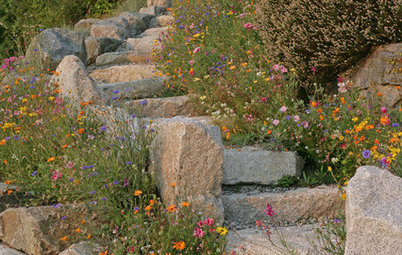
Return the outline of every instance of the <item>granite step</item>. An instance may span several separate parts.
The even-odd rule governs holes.
[[[164,83],[166,79],[162,78],[148,78],[144,79],[125,82],[107,83],[103,84],[99,84],[98,87],[102,89],[110,98],[122,100],[138,99],[145,98],[149,98],[158,96],[164,89]]]
[[[292,189],[272,188],[259,186],[231,187],[224,186],[222,192],[222,200],[225,213],[225,219],[228,223],[232,223],[236,228],[242,228],[254,225],[256,221],[264,220],[269,218],[264,211],[269,203],[276,214],[275,219],[280,222],[291,223],[322,222],[329,218],[334,218],[338,216],[339,209],[344,212],[344,204],[341,199],[339,191],[336,186],[330,186],[323,185],[313,188],[296,188]]]
[[[0,255],[26,255],[26,254],[17,250],[13,249],[8,245],[5,243],[0,242]]]
[[[246,184],[252,184],[271,185],[276,184],[284,175],[299,177],[304,165],[303,159],[294,152],[269,151],[256,147],[247,146],[241,148],[225,149],[224,152],[223,179],[222,181],[224,185]]]
[[[154,78],[158,75],[154,66],[149,64],[135,64],[131,65],[114,66],[102,68],[97,69],[89,70],[89,76],[95,80],[97,84],[108,83],[128,82],[136,80],[146,79],[150,78]]]
[[[226,250],[227,254],[246,255],[281,255],[288,254],[311,255],[318,255],[323,253],[320,250],[321,246],[314,247],[311,241],[314,241],[316,236],[315,231],[317,229],[322,229],[319,224],[308,224],[304,225],[299,225],[274,228],[269,224],[271,234],[270,236],[271,242],[269,239],[264,229],[260,229],[255,227],[239,230],[229,230],[227,237],[228,243]],[[287,246],[282,245],[281,239],[285,241]]]
[[[177,116],[194,116],[194,111],[190,104],[190,100],[188,96],[175,96],[177,97],[155,98],[149,98],[138,100],[131,100],[124,103],[124,108],[130,112],[136,114],[141,117],[158,118],[171,118]]]

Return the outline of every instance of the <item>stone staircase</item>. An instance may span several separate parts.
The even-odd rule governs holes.
[[[124,12],[118,17],[102,21],[93,19],[80,21],[75,27],[79,30],[85,30],[92,36],[84,38],[87,56],[81,67],[79,80],[75,71],[72,75],[74,79],[67,79],[70,87],[76,82],[74,86],[81,87],[84,79],[89,91],[81,92],[75,100],[85,102],[99,92],[109,104],[115,100],[121,103],[121,111],[140,109],[142,117],[152,119],[154,123],[161,131],[158,149],[154,149],[154,160],[160,160],[153,166],[157,174],[157,182],[161,191],[162,199],[168,201],[172,195],[169,182],[177,182],[179,193],[194,195],[194,204],[198,204],[208,212],[215,214],[218,220],[232,226],[228,236],[229,244],[227,252],[236,251],[231,254],[287,254],[280,245],[278,233],[273,232],[271,239],[278,245],[273,245],[262,231],[255,228],[255,222],[269,219],[264,213],[267,203],[273,206],[277,219],[281,224],[280,230],[289,243],[303,254],[314,254],[303,235],[312,236],[314,227],[319,227],[317,223],[336,216],[336,210],[339,203],[339,195],[336,187],[321,186],[316,188],[283,189],[271,188],[284,175],[299,176],[303,167],[303,161],[294,152],[273,152],[254,147],[239,148],[227,148],[223,146],[219,128],[212,125],[212,121],[207,116],[196,116],[191,106],[189,96],[182,96],[162,98],[158,97],[163,90],[163,84],[168,77],[160,76],[152,62],[154,58],[154,44],[161,34],[167,31],[167,24],[175,19],[166,12],[166,6],[151,6],[141,9],[140,14]],[[9,236],[24,238],[24,235],[13,235],[4,231],[9,223],[5,222],[7,210],[0,214],[0,239],[10,244],[14,243]],[[30,254],[48,254],[46,250],[28,248],[20,245],[16,248]],[[0,254],[22,254],[0,243]],[[184,147],[180,155],[165,154],[167,150]],[[180,169],[165,169],[166,164],[181,165]],[[169,179],[173,176],[179,176],[185,187],[180,191],[181,184],[179,179]],[[85,253],[71,252],[67,250],[61,254],[91,254]],[[63,91],[63,77],[59,83]],[[67,71],[57,69],[63,73],[68,75]],[[16,226],[15,232],[22,231]],[[173,162],[165,164],[167,159]]]

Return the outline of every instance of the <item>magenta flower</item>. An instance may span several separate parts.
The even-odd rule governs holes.
[[[193,54],[195,54],[199,52],[200,51],[200,47],[198,47],[194,49]]]
[[[273,207],[268,203],[266,207],[268,207],[263,211],[265,212],[267,216],[273,217],[273,216],[277,214],[273,211]]]
[[[214,221],[215,220],[211,218],[207,218],[205,222],[203,223],[206,224],[209,226],[212,226]]]
[[[196,228],[194,229],[194,233],[193,235],[199,238],[202,238],[205,234],[205,233],[202,229]]]

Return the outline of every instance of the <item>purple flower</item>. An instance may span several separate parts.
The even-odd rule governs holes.
[[[147,101],[145,100],[141,101],[140,100],[140,105],[144,105],[147,104]]]
[[[31,175],[31,176],[35,176],[37,173],[37,171],[34,171]]]
[[[133,163],[131,161],[127,161],[125,162],[127,165],[131,165]]]
[[[104,198],[102,198],[100,199],[104,201],[108,199],[106,197],[102,197]]]
[[[115,100],[119,97],[112,97],[112,100]]]
[[[102,131],[106,131],[108,128],[105,126],[103,126],[99,129]]]
[[[120,182],[118,181],[113,181],[113,184],[116,185]]]
[[[394,123],[393,122],[392,127],[398,127],[400,125],[398,123]]]
[[[66,218],[66,216],[64,216],[60,219],[64,221]]]
[[[95,194],[97,192],[95,191],[91,191],[90,194]]]
[[[119,92],[119,90],[113,90],[114,95],[115,94],[118,94]]]
[[[342,220],[336,219],[334,219],[333,223],[336,224],[338,224],[342,222]]]
[[[268,203],[266,207],[268,207],[263,211],[265,212],[267,216],[273,217],[273,216],[277,214],[273,211],[273,207]]]
[[[132,118],[136,118],[136,115],[134,114],[131,115]]]
[[[129,180],[128,179],[124,179],[124,184],[123,185],[124,187],[129,185]]]
[[[365,150],[365,152],[364,150],[362,154],[363,158],[368,158],[372,155],[371,154],[370,150]]]

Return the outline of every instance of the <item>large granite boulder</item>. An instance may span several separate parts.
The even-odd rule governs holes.
[[[124,41],[118,40],[113,38],[101,37],[89,37],[85,39],[86,50],[87,52],[87,64],[90,65],[96,62],[96,58],[100,55],[109,52],[115,51]]]
[[[347,237],[345,255],[363,254],[365,255],[390,254],[402,254],[402,190],[402,179],[388,172],[388,171],[371,166],[364,166],[357,169],[355,176],[349,182],[347,191],[346,208],[346,225]]]
[[[200,123],[189,118],[176,117],[157,124],[157,134],[151,146],[151,169],[155,174],[157,185],[164,203],[168,206],[173,204],[177,206],[184,201],[190,202],[195,210],[222,223],[223,221],[223,211],[222,202],[220,197],[221,193],[222,177],[223,153],[220,143],[220,136],[216,136],[216,132],[210,132],[212,129],[205,126]]]
[[[95,19],[91,18],[89,19],[83,19],[77,22],[74,26],[74,30],[79,31],[81,31],[87,34],[89,34],[92,26],[93,25],[101,21],[99,20],[101,19]]]
[[[99,245],[86,241],[84,241],[79,243],[71,245],[70,247],[58,255],[89,255],[98,254],[101,252],[101,248]]]
[[[108,68],[98,69],[91,71],[90,76],[99,82],[107,83],[126,82],[135,80],[146,79],[155,77],[155,67],[151,65],[145,64],[136,64],[132,65],[113,66]]]
[[[126,11],[121,13],[119,17],[123,18],[127,21],[130,26],[130,30],[132,35],[137,35],[141,33],[147,29],[153,16],[151,15],[146,14],[129,12]]]
[[[383,94],[381,97],[383,103],[392,106],[400,104],[402,99],[402,76],[401,74],[402,62],[400,62],[402,49],[402,43],[394,43],[396,44],[384,45],[378,47],[354,69],[350,70],[345,74],[347,79],[353,82],[355,86],[357,86],[363,89],[360,97],[371,98],[376,97],[378,93]]]
[[[127,19],[126,19],[122,17],[114,17],[116,18],[112,18],[104,20],[103,20],[91,26],[91,30],[90,33],[92,37],[107,37],[116,39],[121,40],[131,37],[132,33],[130,24]]]
[[[172,7],[172,0],[147,0],[147,5],[148,7],[153,6],[160,6],[168,8]]]
[[[86,65],[87,54],[84,39],[84,35],[81,33],[59,28],[52,28],[44,31],[33,38],[27,50],[25,57],[28,62],[39,65],[44,68],[55,69],[65,56],[70,55],[74,55],[80,58],[85,65]]]
[[[85,212],[85,207],[78,205],[52,206],[32,207],[26,208],[24,207],[8,209],[0,214],[0,239],[15,249],[20,250],[30,255],[51,255],[58,254],[69,246],[71,241],[71,234],[80,223],[76,219]],[[70,238],[63,240],[67,233],[70,235]],[[66,215],[65,221],[60,219]]]
[[[103,94],[102,90],[96,87],[95,83],[89,75],[85,67],[79,58],[75,56],[71,55],[70,56],[66,56],[57,68],[56,73],[51,80],[51,83],[57,83],[59,87],[62,97],[70,99],[70,104],[77,106],[82,102],[84,103],[91,102],[98,105],[103,105],[104,103]]]

